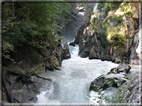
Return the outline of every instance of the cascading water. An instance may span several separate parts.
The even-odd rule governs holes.
[[[58,70],[53,72],[49,71],[45,73],[40,75],[41,77],[48,78],[52,80],[53,80],[53,85],[52,83],[51,89],[46,92],[42,92],[41,94],[37,95],[38,100],[37,103],[45,103],[50,104],[48,103],[58,104],[62,104],[67,103],[72,104],[70,103],[76,104],[74,103],[81,104],[87,104],[91,103],[95,95],[97,95],[97,93],[95,92],[89,91],[89,87],[91,82],[92,81],[99,76],[106,73],[111,70],[110,69],[118,66],[119,65],[111,62],[98,60],[92,59],[94,60],[90,60],[87,58],[80,58],[78,55],[78,46],[74,47],[70,46],[69,49],[70,47],[71,57],[72,55],[71,59],[65,60],[62,63],[62,65],[61,70]]]
[[[98,3],[96,3],[93,9],[93,12],[97,12]]]

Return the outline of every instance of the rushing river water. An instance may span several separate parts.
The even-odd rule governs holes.
[[[80,58],[78,55],[78,46],[74,47],[69,46],[72,58],[63,61],[62,64],[61,70],[58,70],[53,72],[49,71],[44,74],[41,74],[42,77],[51,79],[53,82],[51,88],[51,89],[46,92],[43,92],[37,96],[38,100],[37,103],[58,104],[63,104],[67,103],[72,104],[78,103],[76,104],[89,104],[93,102],[94,101],[92,101],[95,95],[97,95],[97,93],[95,92],[90,92],[89,89],[90,84],[94,79],[103,74],[106,74],[110,69],[118,66],[119,65],[111,62],[98,60],[92,59],[94,60],[90,60],[87,58]]]
[[[119,65],[108,61],[95,60],[97,59],[90,60],[87,58],[80,58],[78,55],[78,46],[74,47],[70,46],[71,58],[63,61],[62,64],[61,70],[58,70],[53,72],[49,71],[45,73],[40,75],[42,77],[51,79],[53,82],[50,89],[51,90],[43,91],[36,97],[38,98],[37,103],[48,105],[61,105],[63,104],[68,105],[73,104],[71,105],[78,104],[82,104],[80,105],[87,104],[97,104],[98,94],[97,92],[89,91],[89,88],[90,84],[94,79],[103,74],[105,74],[111,70],[109,69],[111,69],[118,66]],[[105,93],[109,95],[110,94],[116,89],[112,88],[107,90],[106,91]],[[98,3],[96,3],[96,5],[94,7],[93,12],[96,12],[97,10]],[[134,71],[138,70],[138,66],[134,67],[130,70]]]

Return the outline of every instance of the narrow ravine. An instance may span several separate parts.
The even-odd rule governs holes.
[[[106,73],[111,70],[110,69],[115,67],[119,65],[111,62],[98,60],[90,60],[87,58],[80,58],[78,55],[78,46],[75,47],[70,47],[70,50],[72,57],[71,59],[65,60],[63,61],[61,70],[58,70],[53,72],[49,71],[45,73],[40,75],[41,77],[48,78],[52,80],[53,80],[53,84],[51,88],[48,92],[47,94],[44,92],[40,93],[42,94],[37,95],[38,99],[37,103],[43,103],[50,104],[48,103],[58,104],[71,103],[84,104],[88,104],[92,102],[92,97],[91,99],[92,94],[89,90],[90,82],[99,76]],[[94,95],[96,93],[93,93],[93,97]]]
[[[0,89],[1,99],[0,104],[5,105],[27,105],[32,105],[37,106],[41,105],[45,106],[58,105],[63,105],[67,106],[72,105],[78,105],[82,106],[91,105],[105,105],[111,103],[141,103],[141,85],[142,81],[141,76],[142,53],[141,46],[141,33],[142,31],[140,25],[142,15],[139,10],[142,7],[140,2],[133,3],[122,1],[116,3],[103,0],[104,3],[82,2],[46,3],[10,2],[2,2],[2,33],[3,37],[2,42],[2,74],[1,72],[2,88]]]

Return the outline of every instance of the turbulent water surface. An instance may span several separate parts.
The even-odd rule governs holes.
[[[69,47],[70,49],[71,55],[71,59],[65,60],[62,63],[62,65],[61,70],[58,70],[53,72],[49,71],[44,74],[39,75],[42,77],[51,79],[53,82],[50,89],[46,91],[42,91],[37,97],[38,98],[37,103],[51,104],[58,104],[56,105],[65,104],[96,104],[97,100],[97,96],[98,96],[97,92],[89,91],[89,88],[90,84],[94,79],[103,74],[106,74],[110,69],[118,66],[119,65],[111,62],[98,60],[95,59],[91,60],[90,60],[87,58],[80,58],[78,55],[78,46],[74,47]],[[107,94],[111,94],[113,90],[116,90],[114,88],[110,88],[106,90]],[[131,71],[135,71],[138,70],[138,66],[132,66],[132,67]],[[98,2],[94,7],[93,12],[97,11]],[[66,32],[65,35],[67,35]]]
[[[42,94],[37,95],[38,100],[37,103],[49,103],[58,104],[71,103],[76,104],[74,103],[81,104],[86,104],[91,103],[94,96],[95,95],[97,95],[97,93],[89,91],[89,87],[91,82],[92,81],[99,76],[106,73],[111,70],[110,69],[118,66],[119,65],[111,62],[98,60],[92,59],[94,60],[90,60],[87,58],[80,58],[78,55],[78,46],[75,47],[70,47],[71,55],[72,55],[71,59],[65,60],[62,62],[62,66],[61,70],[59,70],[52,72],[49,71],[44,74],[41,75],[42,77],[51,79],[53,82],[50,90],[40,93]]]

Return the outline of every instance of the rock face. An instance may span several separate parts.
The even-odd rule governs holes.
[[[126,82],[128,78],[127,78],[126,74],[130,72],[131,67],[123,63],[124,64],[119,64],[119,66],[110,70],[111,71],[106,74],[108,75],[102,75],[97,78],[92,82],[91,81],[90,88],[89,87],[90,91],[93,90],[97,92],[101,90],[104,90],[110,87],[117,87],[117,88],[121,86],[124,82]]]
[[[119,66],[110,70],[111,71],[107,73],[110,74],[115,73],[113,74],[122,73],[126,73],[126,74],[130,72],[131,67],[129,65],[122,63],[120,64],[119,65]]]
[[[50,71],[59,70],[61,66],[62,61],[63,59],[67,59],[71,57],[68,46],[67,42],[64,40],[60,41],[58,41],[53,44],[46,42],[43,43],[41,47],[41,48],[36,49],[29,46],[24,46],[23,49],[19,48],[19,50],[14,54],[14,58],[16,62],[9,64],[8,69],[9,72],[16,74],[32,74],[37,73],[35,74],[42,73],[48,70]]]
[[[106,74],[108,75],[102,75],[97,78],[92,82],[91,82],[90,86],[90,90],[95,90],[93,91],[99,92],[103,90],[105,90],[110,87],[116,87],[118,88],[116,92],[112,95],[112,100],[108,102],[111,103],[140,103],[136,105],[141,105],[142,93],[141,91],[142,87],[142,78],[140,76],[142,73],[135,70],[136,71],[130,71],[131,67],[129,65],[125,64],[120,64],[119,66],[110,70],[111,71]]]
[[[67,59],[71,58],[71,55],[69,49],[68,44],[65,40],[64,38],[62,41],[61,39],[61,42],[63,53],[62,52],[63,56],[62,57],[63,59]]]
[[[46,91],[48,96],[49,92],[49,90],[52,86],[52,81],[49,79],[44,79],[39,77],[38,74],[43,73],[47,71],[50,71],[59,70],[61,66],[62,62],[63,59],[67,59],[71,57],[68,46],[67,42],[64,40],[57,40],[59,41],[49,43],[44,41],[42,45],[41,43],[41,47],[35,48],[28,46],[23,46],[23,48],[18,48],[16,53],[12,54],[11,54],[15,61],[16,62],[9,63],[5,63],[7,62],[3,61],[5,69],[4,71],[3,69],[2,82],[2,92],[3,102],[18,103],[36,103],[37,99],[36,95],[40,93],[40,91]]]
[[[75,46],[75,44],[79,44],[79,56],[83,58],[89,57],[89,59],[101,59],[102,61],[106,60],[108,61],[112,61],[118,63],[122,62],[135,64],[139,64],[139,60],[140,56],[136,53],[136,50],[138,46],[139,42],[139,36],[138,38],[139,33],[138,26],[139,24],[138,19],[139,21],[137,3],[135,4],[131,3],[128,5],[132,5],[132,11],[136,11],[135,12],[132,17],[128,17],[124,15],[121,20],[123,24],[127,29],[125,33],[125,40],[126,40],[122,45],[124,46],[116,45],[121,47],[118,48],[122,48],[125,50],[119,49],[121,50],[115,50],[116,46],[115,46],[109,41],[107,37],[109,37],[105,28],[104,21],[108,20],[111,21],[107,23],[107,26],[114,27],[116,27],[116,24],[121,23],[116,19],[117,20],[113,19],[113,21],[110,17],[106,17],[105,10],[106,9],[102,9],[100,13],[100,15],[96,16],[96,14],[92,14],[94,15],[90,16],[90,20],[86,21],[79,29],[76,36],[75,37],[74,41],[69,44]],[[117,42],[117,38],[115,38],[116,40]],[[112,16],[113,18],[113,15]]]
[[[126,82],[120,87],[119,88],[119,89],[116,93],[112,102],[117,103],[140,103],[137,105],[141,105],[142,95],[141,88],[142,90],[142,77],[141,79],[139,74],[142,74],[138,72],[134,72],[130,74],[128,79],[130,79],[126,81],[128,82]]]
[[[85,6],[80,5],[80,3],[72,3],[73,5],[73,9],[70,15],[66,17],[68,18],[67,19],[71,20],[70,22],[66,24],[62,30],[61,35],[65,37],[67,41],[68,42],[74,41],[73,40],[75,36],[76,36],[79,29],[88,19],[89,21],[89,17],[92,11],[95,4],[96,3],[86,3],[84,4]]]
[[[99,36],[91,31],[92,30],[89,30],[87,26],[89,25],[89,22],[88,22],[84,24],[79,28],[76,38],[75,36],[75,40],[69,44],[79,44],[79,56],[84,58],[89,57],[89,59],[97,59],[106,60],[111,61],[109,60],[116,61],[114,57],[116,56],[110,54],[114,53],[113,52],[111,48],[111,45],[109,43],[105,44],[101,41],[101,36]]]
[[[3,100],[4,104],[8,100],[8,102],[19,103],[35,103],[37,100],[37,94],[38,94],[42,91],[44,91],[48,93],[52,86],[52,81],[49,79],[45,79],[34,76],[26,75],[19,75],[19,76],[8,73],[6,73],[6,76],[3,76],[3,80],[4,84],[3,86],[3,90],[2,97],[3,95]],[[7,92],[8,90],[8,94]],[[9,99],[7,99],[8,97]]]
[[[139,36],[139,32],[137,32],[134,36],[131,44],[131,48],[129,49],[130,53],[130,62],[131,64],[135,64],[138,65],[139,63],[139,59],[141,58],[136,51],[137,48],[139,43],[140,37]],[[141,63],[140,62],[140,64],[141,64]]]

